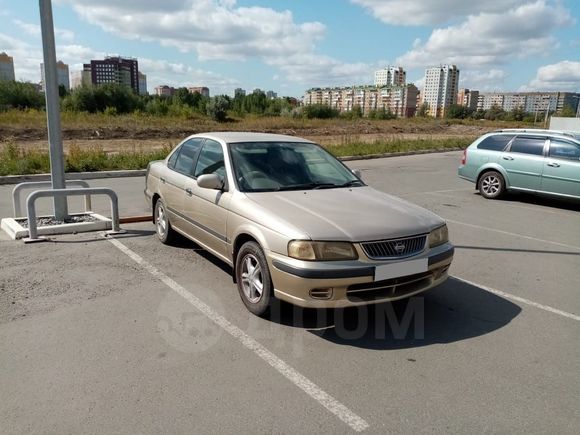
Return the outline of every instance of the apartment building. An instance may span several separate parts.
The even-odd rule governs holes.
[[[236,88],[234,92],[234,96],[237,97],[239,96],[242,97],[246,96],[246,90],[245,90],[241,88]]]
[[[422,103],[428,103],[428,115],[434,117],[444,117],[449,107],[457,102],[459,76],[460,70],[454,65],[442,65],[440,66],[427,69],[425,74],[424,87],[422,94]]]
[[[401,67],[388,67],[374,72],[374,86],[406,86],[406,71]]]
[[[156,87],[155,86],[154,92],[155,90],[155,95],[160,96],[169,97],[175,94],[175,88],[167,85],[160,85]]]
[[[341,112],[347,112],[352,110],[356,106],[360,107],[364,115],[376,110],[387,110],[400,117],[410,117],[415,115],[418,90],[413,84],[403,86],[361,86],[329,88],[314,88],[306,91],[303,100],[304,105],[318,104],[329,106]]]
[[[479,91],[463,88],[458,91],[457,104],[468,108],[475,111],[477,108],[479,97]]]
[[[143,72],[138,71],[138,82],[139,94],[142,95],[146,95],[148,94],[147,87],[147,78],[146,74],[142,73]]]
[[[91,83],[94,85],[109,83],[117,83],[131,88],[137,93],[139,93],[138,61],[132,58],[112,57],[106,57],[102,60],[91,60],[89,64],[84,64],[83,71],[90,71],[91,79]]]
[[[66,89],[67,92],[70,91],[71,86],[70,85],[69,66],[61,61],[59,60],[56,65],[57,75],[57,84],[59,87],[62,86]],[[42,63],[40,64],[41,78],[41,82],[40,84],[42,92],[45,92],[45,79],[44,64]]]
[[[568,106],[575,110],[579,109],[578,108],[580,94],[568,92],[522,92],[518,93],[508,92],[501,92],[497,93],[484,93],[480,94],[478,105],[478,109],[483,110],[489,110],[492,106],[496,106],[505,111],[512,111],[517,108],[529,113],[540,112],[548,110],[551,111],[559,111]]]
[[[205,97],[209,97],[210,95],[210,93],[209,88],[201,86],[196,86],[198,87],[188,87],[188,91],[193,94],[193,93],[197,92],[201,94],[201,95]]]
[[[84,65],[86,67],[80,71],[76,71],[71,73],[71,89],[75,89],[82,86],[91,86],[92,84],[90,66]]]
[[[13,58],[6,53],[1,51],[0,56],[0,81],[15,81],[15,76]]]

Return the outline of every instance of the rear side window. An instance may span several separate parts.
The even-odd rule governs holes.
[[[559,140],[551,140],[550,149],[549,153],[550,157],[566,159],[575,160],[580,160],[580,145],[575,144],[570,142]]]
[[[169,168],[174,169],[175,165],[175,163],[180,152],[180,148],[179,148],[175,150],[169,159],[167,164]]]
[[[520,153],[534,155],[542,155],[545,142],[545,138],[527,137],[516,137],[511,145],[510,151],[516,153]]]
[[[175,162],[174,167],[176,171],[188,176],[192,176],[195,165],[200,148],[204,138],[192,138],[183,144],[179,150],[179,154]]]
[[[489,150],[496,151],[503,151],[509,142],[515,135],[493,135],[486,138],[481,142],[477,145],[477,149]]]

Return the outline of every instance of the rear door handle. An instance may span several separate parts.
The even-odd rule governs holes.
[[[190,188],[186,188],[185,191],[187,195],[191,196],[193,193],[191,189]]]
[[[547,163],[548,166],[553,167],[560,167],[560,164],[559,164],[555,162],[551,162]]]
[[[160,181],[163,183],[166,183],[166,179],[164,177],[160,177]]]
[[[510,156],[503,156],[504,161],[505,160],[509,160],[510,161],[514,160],[514,158]]]

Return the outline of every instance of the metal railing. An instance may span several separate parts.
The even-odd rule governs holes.
[[[12,192],[13,208],[14,218],[22,217],[22,211],[21,207],[20,194],[22,190],[28,188],[32,188],[52,186],[52,181],[39,181],[37,182],[25,182],[17,184],[14,188]],[[89,188],[89,184],[85,181],[81,180],[66,180],[66,186],[76,186],[80,187]],[[92,210],[91,195],[86,193],[85,198],[85,211],[87,212]]]
[[[111,211],[112,231],[116,233],[121,231],[119,224],[118,199],[117,195],[112,189],[106,188],[78,188],[76,189],[61,189],[39,190],[31,193],[27,198],[26,203],[28,220],[29,240],[38,240],[37,222],[37,218],[35,206],[35,202],[38,198],[47,197],[62,197],[75,196],[98,195],[108,195],[111,201]]]

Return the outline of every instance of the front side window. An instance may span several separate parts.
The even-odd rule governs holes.
[[[511,152],[518,153],[533,155],[543,155],[543,150],[545,142],[545,138],[527,137],[516,137],[512,143],[510,149]]]
[[[359,186],[364,185],[348,168],[329,153],[316,144],[307,143],[263,142],[230,143],[230,149],[235,177],[241,191],[250,192],[315,189]]]
[[[509,142],[515,135],[493,135],[484,139],[477,145],[477,149],[489,150],[494,151],[503,151]]]
[[[206,174],[216,174],[224,178],[226,174],[225,169],[223,150],[221,144],[213,140],[207,139],[200,153],[195,170],[195,177]]]
[[[549,155],[554,158],[558,158],[574,160],[580,160],[580,145],[565,141],[556,139],[557,140],[551,140]]]
[[[192,176],[195,165],[196,160],[204,138],[192,138],[184,143],[179,150],[179,154],[175,162],[174,166],[174,170],[188,176]]]

